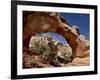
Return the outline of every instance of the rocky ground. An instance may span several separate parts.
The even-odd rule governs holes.
[[[88,52],[85,52],[85,53],[84,57],[80,58],[81,57],[75,57],[73,60],[72,55],[72,50],[68,44],[67,45],[67,46],[64,45],[60,42],[52,40],[50,40],[48,40],[53,38],[48,35],[44,36],[45,37],[41,36],[43,37],[37,36],[32,36],[29,44],[29,47],[27,48],[24,47],[23,52],[23,68],[37,68],[52,67],[61,67],[76,66],[84,66],[89,65],[89,56],[86,56]],[[51,43],[49,42],[51,41]]]
[[[74,58],[72,61],[66,64],[62,63],[55,63],[57,64],[51,63],[41,58],[41,56],[37,55],[35,55],[35,53],[31,55],[30,54],[29,52],[24,52],[23,57],[23,68],[38,68],[51,67],[63,67],[76,66],[88,66],[90,64],[89,59],[90,61],[90,57],[79,58],[79,57]]]

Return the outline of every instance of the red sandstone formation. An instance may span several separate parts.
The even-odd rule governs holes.
[[[31,36],[37,34],[35,33],[44,32],[55,32],[62,35],[65,38],[72,49],[73,54],[73,58],[78,57],[84,57],[89,56],[89,43],[87,46],[85,39],[83,39],[85,40],[81,39],[79,29],[74,27],[71,27],[64,19],[60,14],[52,12],[53,13],[47,12],[24,12],[24,17],[23,15],[24,19],[23,17],[24,22],[22,23],[24,23],[23,36],[24,46],[28,46],[29,42]]]

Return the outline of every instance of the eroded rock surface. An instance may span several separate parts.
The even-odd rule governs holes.
[[[29,12],[24,12],[24,19],[23,17],[24,22],[22,23],[24,23],[23,36],[24,48],[25,46],[28,47],[29,43],[30,37],[36,34],[36,33],[43,32],[55,32],[64,36],[64,37],[67,41],[71,48],[72,48],[73,58],[78,57],[82,57],[80,58],[87,57],[89,56],[89,42],[85,40],[85,38],[80,37],[80,33],[78,27],[74,27],[76,26],[72,27],[70,26],[67,21],[65,21],[63,17],[59,14],[54,12],[50,13],[51,12],[35,12],[27,13]]]

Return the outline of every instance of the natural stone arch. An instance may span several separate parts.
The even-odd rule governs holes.
[[[79,34],[79,29],[77,28],[73,28],[68,24],[69,23],[65,21],[63,17],[59,14],[54,12],[24,12],[23,23],[24,23],[23,28],[24,26],[23,31],[23,40],[24,46],[28,46],[29,41],[31,36],[37,34],[35,33],[44,32],[55,32],[62,35],[67,41],[70,46],[72,49],[73,57],[76,57],[78,52],[79,51],[81,55],[78,56],[82,57],[84,52],[84,51],[86,48],[86,46],[79,37],[80,33]],[[81,46],[84,47],[80,50],[79,50],[81,43],[85,45]]]

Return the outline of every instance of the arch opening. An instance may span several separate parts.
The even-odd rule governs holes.
[[[57,33],[51,32],[45,32],[47,33],[42,32],[40,33],[38,33],[32,36],[31,37],[29,43],[29,54],[27,54],[31,57],[32,55],[33,59],[32,57],[33,62],[35,60],[39,60],[40,62],[41,63],[46,65],[59,67],[63,65],[60,64],[66,64],[72,61],[72,50],[70,46],[68,44],[65,38],[61,35]],[[38,66],[39,64],[37,66],[37,64],[34,66],[34,65],[32,66],[32,65],[29,67],[34,67],[36,66],[37,67],[44,67],[42,66]],[[23,67],[26,68],[29,66],[24,64],[23,63]],[[34,58],[37,57],[37,59]],[[32,63],[33,64],[36,62]],[[23,60],[25,60],[24,58]]]
[[[44,35],[46,35],[52,37],[53,40],[61,43],[64,45],[68,45],[67,40],[61,35],[57,33],[53,32],[45,32],[47,33],[42,32],[37,34],[41,36]]]

